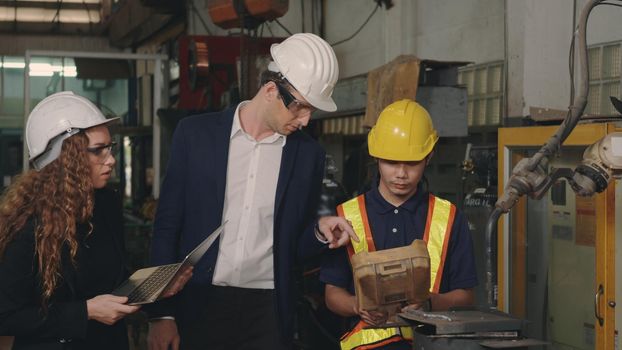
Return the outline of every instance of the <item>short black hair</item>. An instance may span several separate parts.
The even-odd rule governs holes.
[[[295,89],[292,85],[280,72],[275,72],[270,70],[266,70],[262,72],[260,77],[261,85],[262,86],[271,81],[281,85],[285,87],[290,91],[295,90]]]

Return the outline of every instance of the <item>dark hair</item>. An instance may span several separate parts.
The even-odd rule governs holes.
[[[291,84],[280,72],[276,72],[268,70],[264,70],[266,71],[262,72],[260,77],[261,85],[262,86],[271,81],[281,85],[285,87],[290,91],[295,90],[295,89]]]

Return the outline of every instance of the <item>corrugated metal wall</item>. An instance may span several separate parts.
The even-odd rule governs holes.
[[[364,115],[362,114],[360,115],[327,119],[322,121],[322,130],[324,134],[356,135],[367,135],[368,129],[363,126],[363,121]]]

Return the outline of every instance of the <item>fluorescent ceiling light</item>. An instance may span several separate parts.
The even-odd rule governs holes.
[[[101,0],[64,0],[61,2],[66,3],[82,3],[93,4],[97,4],[101,3]],[[18,3],[21,2],[39,2],[54,3],[58,3],[58,0],[12,0]]]
[[[0,62],[0,67],[3,67],[9,69],[24,69],[25,67],[25,63],[23,62],[3,62],[5,63]]]
[[[77,71],[75,66],[70,66],[52,65],[48,63],[30,63],[30,67],[29,76],[51,76],[55,73],[59,73],[60,75],[69,77],[73,77],[77,76]]]
[[[46,22],[50,23],[58,21],[62,23],[100,23],[100,15],[99,10],[73,9],[62,9],[58,11],[55,9],[31,8],[19,8],[3,6],[0,6],[0,22],[11,22],[15,21],[20,22]]]
[[[54,65],[47,63],[30,63],[29,68],[30,68],[29,73],[30,76],[36,76],[47,77],[51,76],[55,73],[59,73],[61,76],[70,77],[77,77],[77,70],[76,66],[68,66]],[[7,62],[1,63],[0,61],[0,67],[7,69],[25,69],[25,63],[15,62]]]

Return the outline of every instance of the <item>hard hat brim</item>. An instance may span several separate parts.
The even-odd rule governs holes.
[[[336,104],[333,99],[330,97],[326,99],[316,100],[315,100],[311,98],[307,98],[307,100],[311,105],[320,110],[328,112],[333,112],[337,110],[337,108]]]

